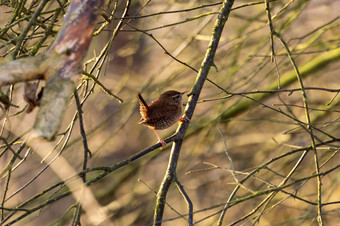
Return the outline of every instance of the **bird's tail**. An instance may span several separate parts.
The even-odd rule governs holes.
[[[137,97],[139,101],[140,105],[140,113],[142,117],[143,118],[141,119],[146,118],[147,114],[147,113],[149,110],[149,108],[145,101],[139,92],[137,92]]]
[[[137,97],[141,105],[142,105],[146,108],[148,109],[148,106],[143,98],[139,92],[137,92]]]

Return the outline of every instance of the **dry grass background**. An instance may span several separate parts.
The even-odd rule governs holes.
[[[302,151],[290,154],[260,168],[265,163],[285,153],[312,145],[310,135],[293,118],[305,122],[305,113],[302,100],[301,91],[272,93],[257,103],[249,100],[245,109],[237,109],[247,97],[240,95],[230,96],[206,81],[183,144],[177,172],[178,177],[193,203],[197,225],[215,225],[222,209],[236,185],[234,174],[239,181],[258,167],[258,171],[245,182],[233,200],[240,200],[245,197],[255,195],[251,199],[240,202],[228,209],[222,225],[317,225],[317,179],[298,180],[315,174],[314,154],[310,150],[287,183],[296,182],[276,194],[267,205],[262,206],[247,218],[240,220],[260,204],[269,193],[260,196],[256,194],[279,185],[300,158]],[[194,71],[170,58],[153,39],[125,25],[116,37],[98,80],[124,101],[121,105],[97,86],[83,105],[83,115],[88,144],[93,155],[88,162],[88,167],[107,166],[120,161],[154,144],[157,140],[152,131],[138,124],[139,116],[135,94],[139,90],[148,102],[158,97],[162,92],[172,89],[181,91],[190,90],[194,83],[196,75]],[[252,91],[267,90],[270,85],[279,83],[275,65],[271,60],[270,32],[264,2],[233,10],[228,20],[215,59],[217,70],[212,67],[208,77],[228,92],[241,94]],[[128,16],[156,14],[148,17],[136,18],[126,22],[153,35],[166,49],[178,59],[198,69],[203,58],[210,38],[210,33],[220,6],[217,1],[151,1],[144,6],[145,1],[133,1]],[[89,187],[101,204],[110,208],[113,225],[151,225],[152,221],[157,191],[166,170],[171,143],[164,150],[156,150],[113,172]],[[291,1],[283,0],[270,3],[274,29],[284,37],[299,68],[331,51],[339,49],[340,25],[340,1],[330,0]],[[314,130],[317,143],[340,138],[339,123],[339,57],[335,57],[330,63],[312,70],[303,77],[304,87],[317,87],[329,90],[306,90],[313,126],[322,132]],[[35,152],[25,147],[21,155],[28,155],[12,172],[9,180],[7,171],[0,180],[1,191],[8,187],[6,197],[0,192],[2,199],[6,199],[33,178],[30,184],[10,199],[2,202],[2,206],[12,208],[60,181],[53,171],[48,169],[39,174],[46,165]],[[17,84],[11,93],[13,103],[20,108],[11,108],[2,119],[2,136],[9,142],[20,136],[33,125],[37,110],[29,114],[22,112],[26,105],[23,99],[23,85]],[[68,225],[72,220],[74,200],[72,196],[68,196],[37,211],[20,221],[15,225]],[[325,225],[339,225],[340,189],[339,168],[322,176],[322,188],[323,218]],[[168,194],[163,225],[187,225],[187,216],[181,218],[179,214],[187,215],[187,206],[174,184]],[[83,161],[83,145],[77,120],[62,155],[80,173]],[[339,143],[335,141],[317,148],[321,173],[339,165]],[[115,20],[94,38],[88,53],[89,69],[93,64],[93,56],[99,53],[109,39],[117,21]],[[24,19],[0,38],[0,52],[6,61],[15,43],[10,42],[26,26]],[[279,71],[282,79],[294,70],[281,43],[274,38],[275,53]],[[43,28],[38,24],[25,46],[27,52],[21,52],[22,56],[29,55],[31,48],[42,35]],[[58,187],[28,205],[34,207],[65,192],[65,188]],[[60,133],[65,132],[76,112],[75,101],[72,97]],[[13,8],[2,4],[0,11],[5,17],[0,19],[1,29],[8,23]],[[10,160],[12,153],[8,151],[1,154],[0,165],[2,170]],[[53,0],[43,11],[42,19],[52,14],[47,12],[59,6]],[[125,1],[118,1],[114,14],[118,19],[125,6]],[[290,84],[281,84],[281,90],[300,88],[296,80]],[[166,138],[175,131],[176,125],[159,134]],[[38,51],[43,52],[53,40],[52,34]],[[80,99],[86,91],[86,82],[82,79],[83,85],[79,91]],[[236,1],[233,7],[248,4],[254,1]],[[17,151],[24,140],[20,139],[11,147]],[[57,32],[62,20],[61,14],[53,30]],[[189,11],[183,11],[202,5],[212,5]],[[58,136],[55,145],[58,141],[65,142],[65,137]],[[226,154],[225,142],[234,167]],[[113,9],[114,1],[105,12]],[[187,18],[195,18],[192,22],[185,22]],[[10,212],[4,210],[2,219]],[[181,12],[160,14],[175,10]],[[256,98],[253,93],[245,96]],[[27,2],[24,6],[29,7],[32,2]],[[60,146],[52,155],[56,155]]]

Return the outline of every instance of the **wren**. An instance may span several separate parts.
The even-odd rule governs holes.
[[[178,121],[188,120],[184,117],[181,117],[182,113],[182,97],[185,92],[180,92],[172,90],[165,92],[158,97],[155,101],[148,105],[140,94],[141,93],[137,92],[137,97],[139,101],[140,105],[140,110],[141,118],[138,124],[143,124],[147,126],[154,131],[157,137],[159,142],[162,143],[162,148],[167,144],[160,137],[156,131],[156,130],[160,130],[167,129]]]

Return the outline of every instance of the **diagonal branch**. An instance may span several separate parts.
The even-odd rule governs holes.
[[[213,28],[209,45],[207,49],[205,57],[202,62],[200,69],[197,75],[195,83],[192,89],[189,94],[188,104],[186,105],[185,114],[188,119],[192,118],[197,102],[205,81],[207,78],[210,69],[214,64],[214,59],[222,32],[231,10],[234,0],[225,0],[221,8],[220,12]],[[172,175],[175,175],[180,152],[184,137],[184,135],[189,125],[189,120],[179,124],[179,126],[176,131],[177,135],[177,139],[172,147],[167,170],[158,192],[154,216],[154,225],[161,225],[165,205],[165,201],[167,193],[173,180]]]

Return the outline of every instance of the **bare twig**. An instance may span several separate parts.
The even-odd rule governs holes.
[[[119,103],[123,103],[123,100],[114,94],[101,83],[98,79],[99,78],[97,78],[91,74],[88,73],[84,71],[82,73],[86,76],[93,80],[96,84],[98,84],[100,88],[102,88],[104,92],[108,94],[114,98],[117,99],[117,100]]]
[[[296,64],[294,59],[291,54],[290,50],[287,44],[281,36],[280,34],[275,32],[274,35],[280,40],[282,44],[285,48],[287,52],[287,54],[293,66],[296,73],[297,78],[299,82],[302,94],[302,97],[305,110],[305,113],[307,128],[309,131],[310,136],[312,144],[312,149],[314,153],[314,160],[316,172],[316,174],[319,174],[320,170],[317,150],[315,146],[315,139],[313,133],[313,129],[311,123],[309,109],[306,92],[304,89],[304,85],[302,79],[302,77]],[[317,196],[318,202],[318,215],[317,219],[320,226],[324,225],[323,224],[322,213],[322,202],[321,198],[322,190],[321,185],[322,187],[321,177],[319,176],[317,177],[318,187],[318,192]]]
[[[172,175],[172,178],[176,184],[179,190],[186,202],[188,206],[188,217],[189,215],[188,225],[191,226],[193,225],[193,206],[192,202],[189,197],[185,191],[183,187],[176,176],[177,175]]]
[[[270,10],[269,1],[267,0],[265,0],[265,5],[268,18],[268,22],[270,30],[270,35],[271,53],[271,61],[274,62],[275,65],[275,69],[277,73],[278,77],[278,89],[280,89],[280,73],[278,67],[276,58],[275,53],[273,37],[274,29],[272,22],[272,19]]]
[[[25,28],[24,31],[22,31],[19,37],[18,37],[16,46],[12,54],[12,59],[15,59],[20,49],[21,45],[25,38],[31,27],[35,24],[38,17],[45,6],[47,4],[48,0],[43,0],[35,11],[29,22]]]

